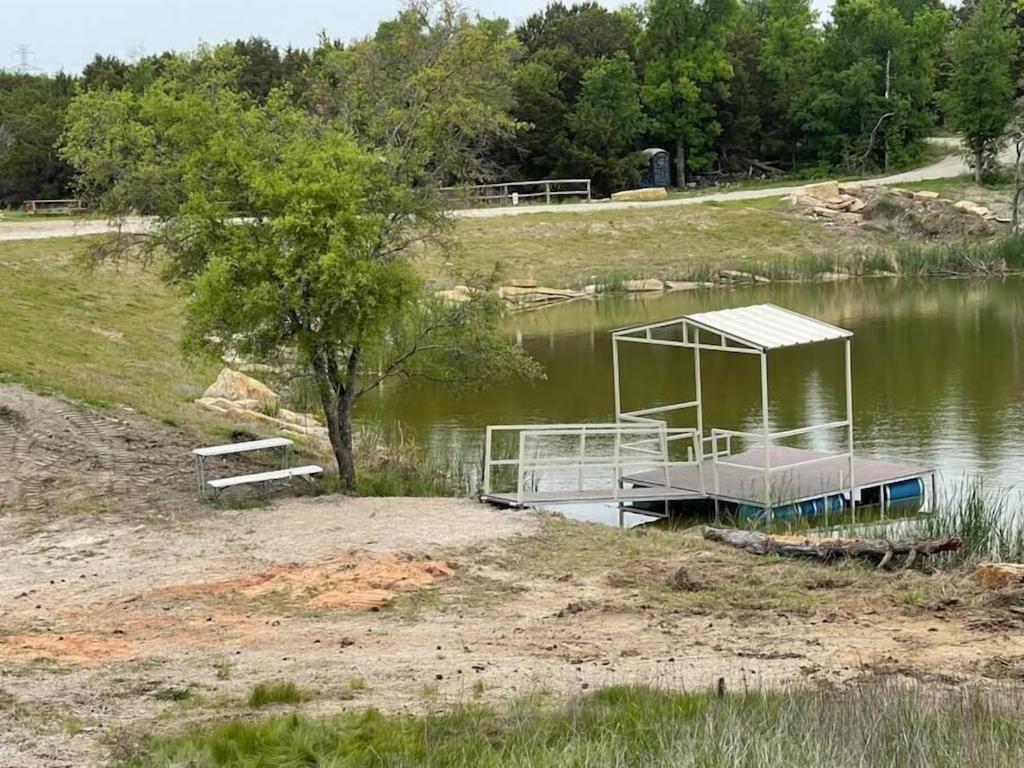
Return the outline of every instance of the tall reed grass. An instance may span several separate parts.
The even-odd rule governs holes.
[[[745,260],[740,264],[704,262],[691,265],[667,275],[609,273],[592,278],[598,293],[613,293],[625,291],[625,281],[636,278],[659,277],[670,280],[704,282],[715,281],[722,271],[731,269],[777,281],[815,280],[826,274],[842,273],[857,277],[885,274],[913,277],[944,276],[989,276],[1024,272],[1024,236],[1005,235],[988,238],[966,238],[950,242],[921,243],[903,242],[893,250],[867,250],[851,255],[818,255],[760,261],[755,259]]]
[[[414,439],[399,422],[362,424],[357,428],[354,444],[357,460],[357,484],[359,495],[367,496],[467,496],[474,490],[475,476],[459,450],[452,447],[445,449],[427,446]]]
[[[928,537],[959,537],[963,542],[961,550],[944,556],[946,563],[953,565],[970,565],[981,561],[1024,562],[1024,492],[991,488],[980,478],[964,478],[955,488],[940,495],[935,513],[925,515],[911,523],[911,534]]]
[[[331,765],[335,767],[362,766],[533,768],[605,767],[684,768],[861,768],[898,766],[902,768],[987,768],[1019,766],[1024,758],[1024,697],[1020,688],[928,688],[876,681],[842,688],[798,688],[730,694],[672,692],[644,687],[611,687],[558,706],[541,696],[524,699],[500,710],[481,706],[458,707],[443,714],[425,716],[385,715],[371,709],[319,720],[295,714],[254,723],[238,722],[151,741],[144,756],[121,764],[139,768]]]

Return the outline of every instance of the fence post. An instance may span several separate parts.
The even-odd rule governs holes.
[[[592,200],[591,185],[591,180],[589,179],[586,181],[587,199],[588,202]]]
[[[545,198],[546,204],[551,204],[551,194],[550,185],[549,181],[544,183]]]

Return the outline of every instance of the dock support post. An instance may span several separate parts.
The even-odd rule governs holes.
[[[695,386],[696,412],[696,425],[699,443],[699,458],[702,463],[704,458],[703,414],[702,391],[701,356],[699,344],[700,336],[700,328],[693,328],[695,346],[694,352]],[[686,330],[686,326],[684,326],[684,340],[687,335]],[[702,493],[706,490],[702,487]]]
[[[855,525],[856,501],[856,484],[854,462],[854,441],[853,410],[852,375],[852,342],[848,337],[845,342],[845,366],[846,388],[846,402],[848,438],[849,479],[850,489],[851,516]]]
[[[492,426],[487,425],[485,435],[485,449],[483,473],[483,487],[485,495],[490,495],[491,491],[491,468],[493,431]]]
[[[762,351],[760,356],[761,364],[761,381],[762,409],[764,444],[764,458],[765,510],[767,521],[770,525],[773,521],[773,513],[771,501],[770,475],[771,471],[770,458],[770,438],[769,403],[767,353]]]
[[[618,338],[613,334],[612,341],[613,363],[614,401],[616,422],[621,421],[621,397],[620,374],[619,355]]]

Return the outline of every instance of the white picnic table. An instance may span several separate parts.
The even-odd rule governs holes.
[[[192,452],[196,459],[197,486],[200,497],[204,496],[207,485],[218,493],[226,488],[247,484],[264,484],[264,490],[270,481],[310,476],[323,473],[323,468],[317,465],[306,465],[298,467],[289,467],[290,450],[293,443],[292,439],[278,437],[196,448]],[[205,462],[207,458],[275,449],[280,449],[282,453],[282,465],[280,469],[256,473],[206,480]]]

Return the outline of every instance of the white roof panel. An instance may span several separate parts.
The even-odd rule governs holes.
[[[764,350],[849,338],[853,335],[850,331],[771,304],[763,304],[692,314],[683,319],[711,332],[720,333],[736,341]]]

